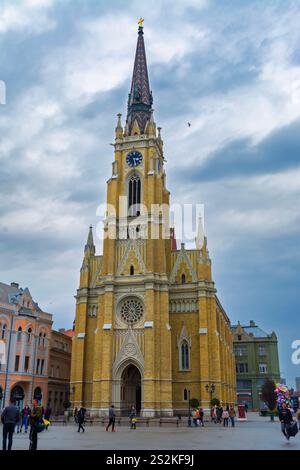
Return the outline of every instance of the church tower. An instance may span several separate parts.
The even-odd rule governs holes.
[[[193,250],[186,250],[183,243],[179,251],[174,243],[174,231],[169,229],[169,192],[166,187],[165,162],[160,128],[156,126],[152,106],[153,100],[148,77],[142,22],[140,22],[125,126],[119,113],[115,130],[114,157],[111,176],[107,183],[107,210],[104,225],[103,256],[96,255],[92,232],[90,228],[80,275],[80,284],[77,294],[75,328],[72,353],[71,394],[74,406],[84,405],[93,415],[107,414],[108,407],[113,403],[118,414],[127,414],[133,404],[142,416],[171,416],[175,412],[186,412],[188,393],[201,400],[203,406],[208,406],[212,384],[218,399],[235,402],[235,376],[230,323],[216,296],[216,292],[211,277],[211,266],[206,243]]]

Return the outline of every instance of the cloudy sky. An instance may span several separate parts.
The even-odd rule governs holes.
[[[71,327],[74,316],[74,300],[89,223],[97,226],[96,208],[105,201],[106,181],[111,174],[112,146],[117,112],[125,113],[135,51],[138,18],[143,15],[149,75],[154,98],[155,120],[162,128],[167,164],[167,183],[174,202],[196,202],[205,204],[205,226],[218,294],[232,322],[248,323],[251,318],[268,332],[278,333],[282,374],[291,383],[296,375],[300,376],[300,367],[291,363],[291,341],[300,338],[299,304],[300,254],[299,246],[300,222],[300,2],[291,0],[184,0],[158,0],[154,2],[137,0],[0,0],[0,79],[6,83],[6,105],[0,105],[0,281],[8,283],[14,281],[29,287],[35,300],[46,310],[54,314],[55,327]],[[96,247],[101,250],[99,239]]]

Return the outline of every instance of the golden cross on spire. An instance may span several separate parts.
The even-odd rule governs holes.
[[[144,18],[141,17],[138,21],[138,24],[141,29],[143,26]]]

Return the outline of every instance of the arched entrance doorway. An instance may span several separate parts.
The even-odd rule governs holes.
[[[138,368],[132,364],[129,364],[124,370],[121,376],[120,399],[121,414],[128,414],[132,406],[135,406],[137,413],[140,413],[142,401],[141,384],[141,376],[140,372]]]
[[[24,399],[25,395],[24,391],[22,387],[18,385],[17,385],[13,387],[11,391],[11,399],[19,409],[23,409]]]
[[[39,404],[41,404],[42,398],[42,391],[40,387],[36,387],[34,391],[34,399],[38,400]]]

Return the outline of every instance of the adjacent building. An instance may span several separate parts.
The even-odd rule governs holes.
[[[44,402],[48,393],[48,363],[52,321],[52,314],[43,311],[33,299],[28,288],[22,289],[18,284],[13,282],[9,285],[0,282],[0,340],[6,353],[1,355],[0,372],[0,409],[8,403],[10,396],[20,408],[27,403],[31,403],[33,397],[37,398],[40,402]]]
[[[52,330],[50,344],[48,391],[48,405],[50,406],[53,415],[58,415],[63,414],[65,408],[64,404],[70,400],[70,381],[71,359],[71,354],[73,330],[67,330],[62,329],[58,331]]]
[[[238,403],[247,403],[249,410],[259,410],[263,404],[260,397],[261,388],[267,377],[276,383],[280,381],[280,370],[279,365],[277,336],[273,331],[270,335],[264,331],[251,320],[249,325],[243,326],[239,323],[232,327],[232,331],[234,339],[234,351],[236,363],[237,389],[237,395]]]
[[[229,318],[218,298],[212,274],[212,265],[206,239],[198,238],[194,249],[187,249],[183,243],[177,250],[173,229],[166,232],[169,213],[152,212],[153,204],[168,210],[170,194],[167,188],[164,151],[160,128],[156,126],[152,106],[153,98],[150,90],[142,26],[140,24],[125,127],[119,114],[115,131],[114,158],[111,175],[107,183],[108,214],[105,221],[103,255],[96,255],[91,227],[85,247],[76,307],[75,335],[73,339],[71,385],[73,406],[85,406],[91,414],[106,414],[112,402],[118,412],[127,414],[132,405],[144,416],[171,415],[188,411],[188,396],[200,399],[202,406],[209,407],[212,394],[224,403],[236,402],[236,382],[232,335]],[[124,213],[120,214],[119,209],[125,198]],[[117,209],[116,219],[111,208]]]

